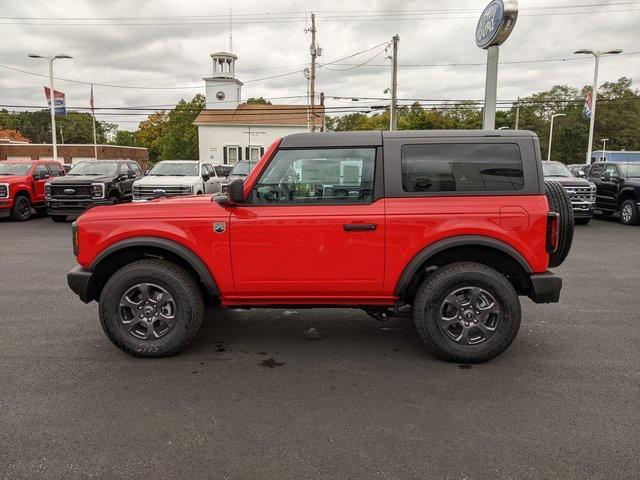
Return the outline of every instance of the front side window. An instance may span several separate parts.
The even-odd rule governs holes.
[[[568,168],[564,165],[559,163],[549,162],[543,162],[543,173],[545,177],[572,177],[574,176]]]
[[[515,191],[524,189],[523,165],[519,148],[516,144],[428,144],[424,145],[406,145],[402,147],[401,162],[403,190],[407,192],[482,192]]]
[[[373,199],[375,156],[375,148],[349,148],[347,149],[320,149],[280,150],[267,167],[253,189],[250,202],[260,204],[281,204],[370,203]]]
[[[605,169],[603,173],[603,175],[609,174],[607,175],[609,175],[611,179],[617,179],[619,176],[618,171],[615,165],[608,165]]]
[[[604,165],[600,164],[594,164],[590,169],[589,173],[589,177],[592,179],[600,179],[600,177],[604,169]]]

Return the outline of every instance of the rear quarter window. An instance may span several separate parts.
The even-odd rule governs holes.
[[[462,143],[458,144],[442,143],[431,143],[429,144],[414,144],[404,145],[401,150],[402,189],[406,192],[424,193],[441,192],[506,192],[524,190],[524,178],[522,157],[519,146],[514,143],[501,143],[497,144],[483,143]]]

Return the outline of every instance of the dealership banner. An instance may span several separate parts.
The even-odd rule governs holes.
[[[54,100],[55,116],[66,116],[66,106],[65,93],[54,90]],[[44,87],[46,99],[50,108],[50,89],[46,86]]]

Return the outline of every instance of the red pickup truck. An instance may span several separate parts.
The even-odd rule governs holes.
[[[518,295],[530,297],[535,302],[558,302],[562,280],[547,269],[563,262],[571,245],[573,222],[569,200],[559,184],[544,183],[537,136],[531,132],[479,131],[380,131],[289,135],[273,144],[245,180],[233,180],[224,195],[158,199],[145,203],[91,208],[73,224],[73,244],[79,265],[68,274],[68,283],[84,302],[99,300],[99,315],[103,329],[116,346],[132,355],[155,357],[175,354],[193,340],[203,320],[203,297],[225,306],[249,308],[320,307],[362,308],[378,319],[411,308],[420,338],[441,358],[461,362],[483,362],[506,350],[519,329],[521,313]]]
[[[30,219],[33,208],[40,213],[46,213],[45,184],[49,178],[65,175],[65,170],[61,163],[49,160],[28,160],[24,161],[0,161],[0,217],[9,216],[14,220],[24,221]]]

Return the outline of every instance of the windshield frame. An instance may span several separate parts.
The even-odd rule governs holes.
[[[0,176],[4,175],[11,176],[24,176],[28,175],[32,168],[33,164],[29,162],[14,162],[0,161]],[[13,172],[3,172],[2,169],[3,166],[14,166],[18,167],[23,166],[27,166],[26,171],[22,172],[21,170],[17,170]]]

